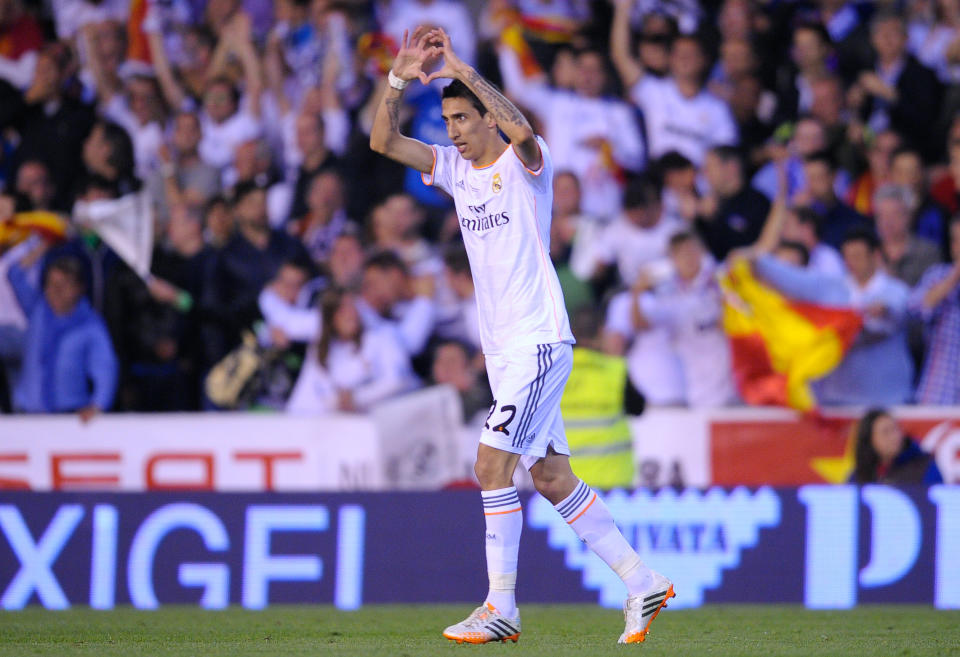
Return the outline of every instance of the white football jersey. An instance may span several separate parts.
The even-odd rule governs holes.
[[[455,146],[433,146],[434,164],[431,173],[422,175],[425,184],[438,186],[453,197],[474,281],[479,314],[481,342],[485,353],[496,353],[523,346],[574,341],[566,311],[558,278],[549,256],[553,168],[549,151],[542,138],[537,137],[542,155],[542,165],[538,171],[529,171],[509,145],[495,162],[479,169],[462,157]]]

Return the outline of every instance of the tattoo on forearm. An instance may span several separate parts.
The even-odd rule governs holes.
[[[514,104],[500,93],[476,71],[472,70],[468,76],[467,85],[473,90],[484,105],[494,116],[499,124],[511,123],[518,127],[527,125],[527,120]]]
[[[399,132],[400,128],[400,123],[399,116],[401,101],[400,96],[395,98],[389,98],[385,100],[386,107],[390,123],[390,128],[392,132]]]

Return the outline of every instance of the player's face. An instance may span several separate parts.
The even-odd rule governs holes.
[[[462,98],[447,98],[442,101],[442,117],[446,126],[448,136],[464,159],[474,161],[485,156],[492,140],[495,140],[497,135],[495,123],[489,113],[481,116],[477,109],[467,100]]]

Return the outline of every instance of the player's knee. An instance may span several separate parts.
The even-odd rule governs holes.
[[[481,486],[485,490],[494,490],[500,488],[505,488],[512,485],[512,472],[507,469],[504,464],[498,461],[491,459],[478,458],[474,467],[474,471]]]
[[[577,485],[577,478],[569,472],[558,472],[547,470],[542,470],[536,474],[531,470],[532,477],[535,488],[541,495],[554,504],[558,503],[567,497]]]

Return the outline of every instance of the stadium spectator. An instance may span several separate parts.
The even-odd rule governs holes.
[[[849,275],[845,277],[828,275],[813,271],[796,264],[788,264],[771,255],[760,255],[754,265],[757,274],[791,299],[823,305],[852,308],[862,314],[864,327],[838,367],[827,376],[815,382],[814,389],[818,403],[825,405],[858,405],[907,403],[912,396],[913,364],[907,347],[905,322],[909,290],[906,285],[882,270],[880,246],[873,234],[867,231],[856,231],[846,237],[842,246],[842,253]]]
[[[781,67],[776,76],[777,110],[777,123],[796,120],[798,116],[811,113],[814,102],[813,86],[815,81],[832,73],[828,62],[832,49],[831,39],[827,30],[820,22],[801,22],[793,28],[789,63]]]
[[[952,264],[936,264],[926,271],[911,296],[910,309],[925,322],[927,330],[927,351],[916,395],[916,402],[922,404],[949,405],[960,404],[960,379],[957,375],[960,370],[960,218],[954,217],[949,226]]]
[[[820,240],[819,235],[819,227],[823,219],[815,210],[805,207],[794,207],[787,212],[783,226],[782,239],[803,246],[807,253],[807,261],[806,266],[810,269],[827,275],[838,276],[844,276],[846,271],[842,258],[836,249]]]
[[[888,271],[911,287],[916,285],[925,271],[940,260],[940,250],[938,245],[924,238],[918,237],[911,233],[911,211],[915,204],[912,192],[907,187],[889,184],[878,189],[874,196],[873,203],[876,227]]]
[[[631,99],[643,112],[649,158],[658,158],[672,150],[676,150],[698,165],[702,163],[707,150],[715,145],[734,145],[738,143],[736,127],[728,107],[704,88],[707,61],[701,42],[693,35],[683,34],[673,40],[670,47],[669,75],[663,78],[647,75],[640,62],[629,50],[629,14],[634,0],[617,0],[611,34],[611,57],[623,84]]]
[[[214,257],[211,249],[204,244],[200,211],[194,206],[179,205],[173,207],[165,231],[165,239],[155,247],[151,267],[152,275],[145,281],[125,264],[118,265],[108,279],[104,313],[120,364],[120,381],[117,409],[139,411],[173,411],[198,410],[201,366],[206,361],[200,327],[204,311],[199,305]]]
[[[365,257],[364,248],[356,228],[351,228],[343,232],[334,239],[326,266],[332,284],[345,289],[354,290],[359,288],[362,279]]]
[[[685,403],[691,407],[698,408],[722,406],[732,403],[736,397],[732,373],[729,343],[721,325],[722,309],[721,293],[716,280],[714,269],[697,237],[690,232],[680,232],[671,237],[669,248],[673,274],[658,286],[649,278],[643,276],[633,285],[634,299],[633,311],[635,324],[642,329],[658,326],[666,327],[681,367]],[[647,290],[655,291],[651,296],[641,296]]]
[[[855,179],[845,194],[845,202],[863,216],[873,216],[872,202],[874,193],[881,185],[890,182],[890,158],[893,152],[902,145],[902,140],[899,134],[891,130],[884,130],[866,138],[866,156],[868,169]]]
[[[644,145],[634,112],[626,102],[603,95],[607,85],[606,60],[597,50],[584,50],[576,56],[577,73],[573,91],[562,90],[549,86],[545,76],[526,77],[514,52],[502,46],[499,51],[500,68],[507,93],[534,114],[541,123],[556,168],[574,171],[583,186],[582,206],[584,211],[596,216],[608,218],[616,214],[620,204],[621,186],[619,180],[624,170],[638,172],[644,165]]]
[[[787,174],[788,187],[787,191],[789,199],[806,190],[807,186],[803,163],[806,157],[827,148],[827,138],[823,124],[811,116],[802,116],[794,124],[786,126],[783,130],[778,130],[774,137],[774,142],[767,147],[768,162],[758,169],[750,184],[772,201],[779,189],[778,163],[784,160]],[[784,140],[784,135],[789,135],[788,139]]]
[[[645,268],[653,268],[661,272],[667,263],[668,245],[671,236],[683,228],[683,224],[669,219],[663,213],[657,186],[647,177],[632,179],[626,186],[621,214],[604,229],[594,247],[594,280],[609,280],[611,273],[620,275],[618,279],[631,286]],[[608,271],[615,265],[615,272]]]
[[[707,151],[703,169],[704,177],[709,186],[709,193],[697,203],[696,216],[688,216],[710,252],[718,260],[723,260],[731,250],[751,244],[758,238],[770,208],[770,203],[765,196],[749,186],[746,180],[740,150],[733,146],[716,146]]]
[[[592,306],[594,301],[592,291],[587,281],[590,277],[591,261],[591,245],[597,238],[603,226],[599,220],[580,211],[581,189],[575,174],[569,171],[562,171],[554,175],[553,187],[554,193],[553,214],[550,230],[550,256],[556,270],[569,314],[582,307]]]
[[[352,294],[333,289],[324,293],[321,302],[321,323],[323,327],[321,338],[309,347],[303,366],[287,405],[287,411],[294,413],[356,412],[367,410],[376,403],[416,386],[416,381],[410,368],[409,356],[393,328],[385,323],[375,327],[365,326],[356,306],[356,299]]]
[[[439,343],[434,350],[431,371],[431,383],[452,385],[460,397],[463,410],[463,415],[468,425],[479,414],[486,415],[493,401],[488,382],[475,365],[474,348],[457,340],[448,340]]]
[[[266,190],[251,183],[238,185],[234,192],[231,206],[237,229],[219,252],[212,266],[212,278],[205,291],[204,306],[212,309],[212,331],[209,336],[209,354],[216,362],[240,341],[240,331],[250,326],[259,315],[257,300],[264,285],[273,278],[282,263],[291,259],[309,261],[309,254],[299,241],[284,231],[270,228],[266,212]]]
[[[834,248],[839,248],[844,238],[851,230],[868,227],[868,220],[839,199],[836,194],[837,178],[836,165],[829,152],[820,151],[809,155],[804,160],[803,169],[806,186],[805,191],[793,196],[793,201],[801,205],[808,205],[823,217],[820,227],[820,236],[823,241]]]
[[[219,249],[226,245],[234,234],[235,225],[230,203],[221,195],[216,195],[203,206],[204,239],[214,249]]]
[[[372,248],[376,251],[390,251],[399,256],[413,276],[441,275],[442,264],[433,247],[420,235],[425,218],[423,208],[409,195],[404,193],[391,195],[375,207],[371,213]]]
[[[360,295],[355,304],[366,327],[371,329],[386,325],[394,328],[409,356],[414,357],[423,353],[435,326],[437,309],[434,299],[434,280],[432,276],[412,277],[407,267],[397,254],[391,251],[381,251],[369,257],[364,266]]]
[[[444,256],[444,263],[446,286],[450,291],[450,298],[442,300],[438,306],[436,332],[441,338],[461,342],[477,352],[481,350],[479,323],[474,284],[466,251],[460,244],[450,248]]]
[[[334,170],[326,170],[319,173],[312,179],[308,187],[307,204],[307,213],[288,224],[289,231],[303,242],[315,262],[324,262],[329,256],[334,240],[353,224],[348,218],[344,206],[345,199],[342,179]]]
[[[927,158],[935,158],[943,151],[934,128],[938,124],[942,87],[935,74],[907,52],[907,34],[903,18],[897,13],[886,10],[878,12],[873,18],[870,27],[871,42],[876,56],[874,66],[860,72],[848,95],[852,107],[875,133],[890,127],[919,148]]]
[[[14,190],[29,202],[29,210],[51,210],[56,191],[53,185],[48,167],[40,160],[30,160],[22,163],[17,170]]]
[[[198,150],[202,135],[200,120],[196,113],[183,111],[173,117],[170,144],[163,144],[158,151],[160,167],[146,179],[147,188],[158,210],[158,218],[161,224],[166,221],[170,206],[183,203],[204,204],[222,190],[219,170],[200,159]]]
[[[68,50],[63,44],[53,44],[45,47],[39,54],[30,86],[22,93],[8,85],[0,84],[0,129],[13,129],[19,137],[19,144],[15,156],[15,162],[37,159],[48,167],[57,193],[55,207],[62,210],[69,209],[72,202],[73,185],[77,171],[80,167],[84,142],[94,121],[93,108],[64,93],[64,85],[72,62]]]
[[[320,314],[311,302],[309,283],[313,268],[307,263],[291,260],[282,264],[278,270],[276,275],[263,289],[258,298],[259,309],[266,325],[266,334],[261,337],[261,341],[283,349],[289,347],[291,342],[309,343],[318,339],[321,333]]]
[[[946,212],[931,196],[928,189],[922,156],[917,150],[910,147],[902,147],[895,150],[890,156],[890,183],[910,189],[913,201],[911,208],[910,232],[916,236],[933,242],[942,248],[944,255],[948,254]]]
[[[943,483],[943,478],[931,455],[924,452],[910,436],[906,435],[895,419],[885,409],[875,408],[868,411],[854,426],[855,454],[855,467],[852,479],[854,483],[861,484],[881,483],[886,484],[922,484],[929,485]]]
[[[626,290],[612,297],[608,306],[603,328],[601,341],[602,349],[606,354],[626,357],[628,378],[632,384],[649,406],[679,406],[685,404],[685,397],[681,364],[673,345],[670,332],[666,326],[640,326],[633,310],[636,305],[644,303],[653,296],[651,291],[639,293],[633,290]]]
[[[104,322],[84,296],[84,282],[83,267],[79,260],[69,257],[59,258],[50,263],[43,275],[42,291],[30,281],[27,270],[36,264],[45,246],[41,245],[9,270],[8,275],[20,305],[28,319],[20,377],[14,389],[14,406],[18,411],[31,413],[76,412],[84,422],[100,412],[110,410],[117,387],[117,360]]]
[[[293,180],[294,188],[290,211],[290,216],[295,219],[302,217],[308,211],[308,198],[309,186],[319,173],[339,166],[338,157],[327,147],[326,139],[325,120],[321,114],[300,113],[295,120],[296,150],[300,157]],[[288,153],[293,149],[288,149],[284,152]]]

